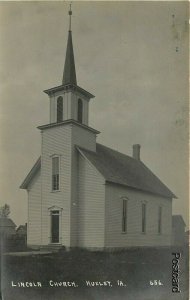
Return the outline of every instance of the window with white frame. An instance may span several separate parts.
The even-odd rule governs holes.
[[[145,233],[146,231],[146,204],[144,203],[142,203],[142,233]]]
[[[127,232],[127,199],[122,199],[122,232],[125,233]]]
[[[60,158],[57,156],[53,157],[52,158],[52,190],[54,191],[59,190],[59,186],[60,174],[59,175],[60,171]]]
[[[161,234],[162,230],[162,207],[159,207],[158,210],[158,233]]]

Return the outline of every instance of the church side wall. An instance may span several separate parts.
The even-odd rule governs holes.
[[[51,224],[50,211],[49,209],[53,206],[60,208],[61,213],[60,220],[60,244],[70,247],[70,210],[71,188],[71,155],[72,151],[71,146],[71,125],[69,124],[63,126],[59,126],[47,129],[42,132],[42,161],[41,165],[42,175],[42,245],[47,245],[51,243]],[[60,158],[60,187],[59,191],[52,191],[52,156],[57,154]]]
[[[78,176],[79,184],[79,192],[78,215],[78,230],[79,234],[78,239],[78,247],[95,248],[104,248],[105,218],[105,180],[91,164],[81,155],[79,155],[79,178]]]
[[[27,233],[27,244],[30,245],[40,245],[41,243],[41,177],[40,170],[35,176],[30,184],[29,188],[28,189],[28,214]]]
[[[79,193],[78,188],[78,181],[79,163],[78,158],[79,160],[79,153],[77,149],[76,150],[76,145],[80,146],[87,149],[95,151],[96,147],[96,135],[92,132],[81,127],[73,124],[72,127],[72,178],[71,199],[71,246],[75,247],[78,243],[78,197]]]
[[[106,247],[114,247],[147,246],[164,246],[171,245],[172,208],[172,200],[146,193],[134,190],[117,185],[106,183],[106,230],[105,239]],[[122,233],[122,204],[123,202],[122,197],[127,198],[127,233]],[[142,233],[142,203],[146,203],[146,234]],[[158,235],[158,210],[161,205],[162,209],[162,233]]]

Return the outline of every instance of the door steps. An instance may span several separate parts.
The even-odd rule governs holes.
[[[40,247],[40,251],[47,251],[56,252],[61,251],[59,250],[66,248],[62,245],[58,244],[50,244],[48,245],[44,245]]]

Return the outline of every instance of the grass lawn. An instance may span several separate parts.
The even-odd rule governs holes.
[[[91,252],[84,250],[74,250],[67,252],[63,251],[59,253],[19,257],[15,256],[2,256],[2,275],[1,279],[2,285],[2,295],[4,300],[19,300],[32,299],[36,300],[41,299],[72,300],[76,299],[83,300],[113,300],[165,300],[176,299],[189,300],[187,291],[188,287],[188,270],[187,249],[166,249],[129,249],[114,253],[96,252]],[[181,293],[172,293],[172,252],[177,252],[181,252],[179,282]],[[27,282],[31,282],[32,287],[19,287]],[[154,280],[160,281],[161,285],[153,285],[149,284]],[[33,286],[38,283],[39,286]]]

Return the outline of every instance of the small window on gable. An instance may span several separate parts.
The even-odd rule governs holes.
[[[57,121],[58,123],[63,121],[63,99],[60,95],[57,99]]]
[[[146,233],[146,204],[144,203],[142,203],[142,233]]]
[[[59,190],[59,178],[60,180],[59,176],[60,178],[59,169],[60,159],[57,155],[56,157],[53,157],[52,160],[52,190],[54,191]]]
[[[83,103],[81,99],[78,99],[78,122],[82,123],[83,119]]]
[[[127,232],[127,199],[122,199],[122,232],[125,233]]]
[[[162,230],[162,207],[159,207],[158,212],[158,233],[161,234]]]

